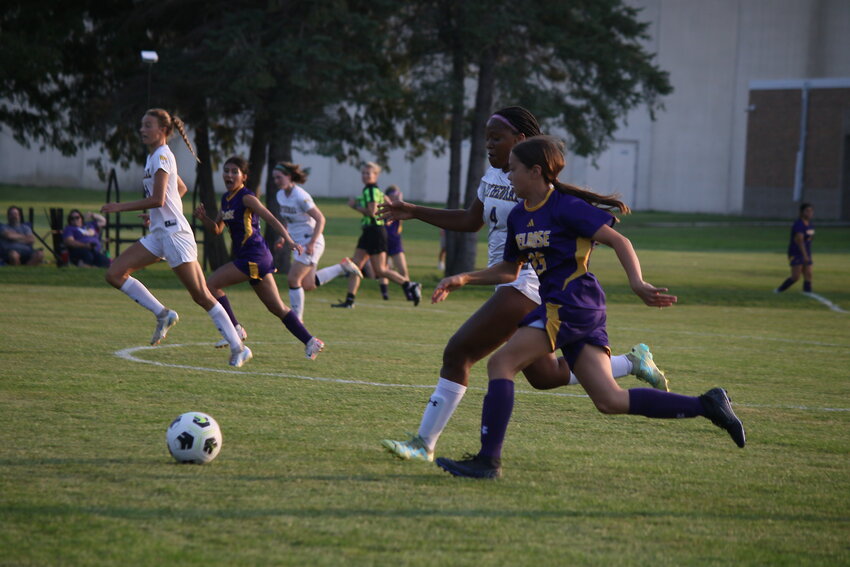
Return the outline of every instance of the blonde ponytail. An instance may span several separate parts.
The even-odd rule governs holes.
[[[195,151],[185,131],[185,124],[178,116],[173,116],[165,110],[160,108],[148,109],[145,114],[157,118],[161,127],[165,128],[166,140],[170,137],[174,129],[176,128],[191,153],[199,164],[200,160]]]
[[[173,116],[173,122],[175,127],[181,136],[184,142],[195,159],[197,163],[200,163],[200,160],[195,151],[185,131],[185,126],[182,120],[178,116]]]

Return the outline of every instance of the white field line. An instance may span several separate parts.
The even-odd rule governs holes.
[[[291,378],[319,382],[393,388],[434,389],[434,384],[425,385],[404,384],[352,379],[344,379],[275,372],[248,371],[225,368],[214,368],[180,364],[167,363],[143,359],[136,356],[136,352],[168,348],[176,348],[202,346],[206,348],[210,347],[213,343],[193,343],[189,344],[175,344],[156,346],[137,346],[119,350],[112,353],[117,357],[132,362],[164,367],[224,374],[266,376],[270,377]],[[758,408],[789,409],[807,411],[848,412],[850,408],[828,408],[793,405],[760,405],[735,403],[736,406]],[[561,397],[587,398],[587,394],[575,394],[562,392],[530,391],[518,389],[515,393]],[[470,387],[469,389],[481,391],[487,391],[483,387]]]
[[[831,310],[836,312],[845,313],[849,312],[839,306],[833,303],[826,298],[820,295],[813,292],[803,292],[803,295],[813,298],[825,305]]]

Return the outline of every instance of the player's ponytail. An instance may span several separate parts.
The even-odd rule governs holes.
[[[165,110],[160,108],[153,108],[148,110],[144,114],[156,117],[161,127],[165,128],[166,140],[172,135],[174,129],[176,128],[190,152],[199,164],[200,160],[195,151],[185,131],[185,124],[178,116],[173,116]]]
[[[529,169],[535,165],[540,166],[543,178],[557,190],[562,193],[571,195],[581,199],[588,203],[610,211],[617,210],[623,214],[629,214],[630,208],[620,200],[618,194],[601,195],[579,187],[559,181],[557,177],[565,165],[565,161],[562,142],[556,138],[549,136],[536,136],[515,145],[511,152]]]
[[[183,140],[190,152],[196,160],[197,164],[201,162],[195,151],[185,131],[185,126],[182,120],[178,116],[173,116],[173,123],[175,127],[181,136]]]

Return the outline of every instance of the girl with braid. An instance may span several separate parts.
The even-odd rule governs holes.
[[[176,159],[166,142],[174,130],[178,131],[192,154],[198,159],[186,134],[182,120],[162,109],[149,109],[141,119],[140,136],[149,151],[144,171],[143,182],[145,197],[136,201],[106,204],[100,209],[103,214],[148,209],[150,216],[150,232],[119,255],[108,268],[106,275],[107,282],[153,313],[157,319],[157,326],[150,342],[157,346],[179,319],[178,314],[162,305],[142,283],[130,275],[136,271],[165,259],[196,303],[204,308],[230,347],[230,366],[240,367],[252,357],[251,351],[244,345],[226,311],[207,289],[202,269],[197,260],[197,248],[191,228],[182,211],[181,199],[188,189],[178,175]]]
[[[717,387],[696,398],[647,388],[621,389],[612,376],[606,321],[605,295],[598,281],[587,269],[595,242],[612,247],[627,275],[632,290],[647,306],[661,308],[671,306],[677,298],[643,280],[639,261],[630,241],[612,228],[616,219],[610,211],[630,212],[628,207],[614,196],[597,194],[559,181],[557,177],[565,165],[561,142],[547,136],[537,136],[514,146],[509,157],[509,177],[519,201],[507,217],[507,233],[502,260],[486,269],[449,276],[439,283],[432,297],[434,303],[444,300],[450,292],[468,284],[502,284],[516,280],[524,266],[530,266],[538,275],[541,304],[523,318],[520,327],[488,361],[489,388],[483,402],[480,452],[461,460],[438,458],[436,464],[457,477],[494,478],[501,476],[501,450],[513,406],[515,375],[536,361],[550,357],[559,348],[598,410],[603,413],[641,415],[651,418],[691,418],[703,415],[728,433],[739,447],[745,446],[745,432],[741,422],[734,413],[725,390]]]
[[[249,281],[256,295],[271,313],[280,319],[289,332],[305,345],[305,356],[312,361],[324,349],[324,343],[307,330],[294,310],[289,309],[282,301],[273,275],[275,271],[273,256],[260,230],[260,219],[265,220],[281,237],[284,243],[300,254],[303,250],[300,244],[296,243],[282,224],[245,185],[248,177],[249,163],[243,158],[234,155],[225,161],[223,168],[223,175],[226,191],[221,200],[221,207],[215,220],[208,217],[203,203],[193,212],[209,231],[217,235],[222,233],[226,224],[231,235],[234,260],[219,267],[206,281],[210,291],[224,307],[233,323],[245,340],[244,330],[238,323],[225,293],[222,288]]]
[[[494,351],[512,336],[525,316],[540,305],[538,276],[529,264],[523,264],[515,280],[498,285],[493,295],[452,336],[445,348],[438,383],[425,408],[417,434],[405,441],[387,439],[382,441],[384,448],[393,455],[404,460],[433,461],[436,442],[466,392],[471,367]],[[428,208],[400,201],[382,205],[380,209],[382,217],[397,220],[418,219],[446,230],[462,232],[476,232],[486,224],[488,228],[489,267],[501,261],[507,235],[507,216],[516,204],[517,198],[507,174],[509,153],[516,143],[542,134],[537,119],[525,108],[514,106],[498,110],[489,119],[485,128],[487,156],[490,164],[479,185],[477,196],[467,210],[452,210]],[[659,389],[668,390],[668,381],[657,367],[647,346],[643,343],[634,346],[628,354],[611,357],[611,366],[614,376],[621,377],[631,374]],[[565,360],[552,354],[537,360],[522,370],[533,388],[548,389],[578,383]]]

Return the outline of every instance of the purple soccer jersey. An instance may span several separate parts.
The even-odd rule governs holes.
[[[591,238],[601,226],[613,224],[613,215],[574,196],[563,194],[553,189],[539,206],[529,209],[522,200],[508,215],[508,232],[503,259],[513,262],[527,261],[539,276],[542,304],[526,316],[519,325],[523,326],[542,321],[552,349],[561,348],[569,364],[574,365],[583,345],[592,344],[608,349],[608,338],[606,328],[605,294],[594,275],[588,271],[590,255],[594,244]]]
[[[251,277],[257,279],[262,279],[266,274],[275,272],[272,255],[262,235],[260,225],[260,219],[251,209],[245,206],[243,198],[254,193],[243,187],[232,194],[225,194],[221,201],[221,218],[226,224],[231,234],[234,263],[236,267]]]
[[[543,203],[529,210],[521,200],[508,216],[508,232],[503,259],[513,262],[528,261],[540,279],[540,295],[543,302],[583,309],[605,309],[605,295],[594,275],[588,271],[590,255],[593,248],[592,236],[601,226],[613,224],[613,216],[608,212],[593,206],[579,198],[551,189]]]
[[[813,224],[810,221],[807,225],[802,219],[798,218],[793,224],[791,229],[790,240],[788,248],[788,254],[791,264],[804,264],[805,262],[802,251],[795,241],[795,237],[798,233],[803,235],[803,240],[807,257],[809,258],[809,263],[811,263],[811,242],[815,232]]]

